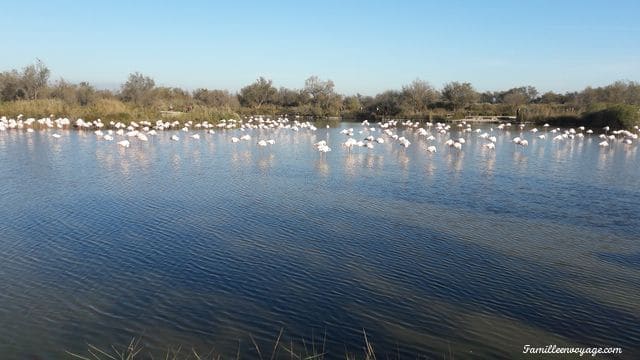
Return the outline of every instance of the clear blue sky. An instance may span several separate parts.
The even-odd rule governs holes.
[[[617,80],[640,81],[640,1],[561,1],[333,1],[150,1],[36,1],[5,1],[2,5],[0,71],[21,68],[40,57],[52,71],[52,79],[62,78],[75,82],[86,80],[100,87],[117,88],[131,72],[139,71],[155,79],[157,84],[192,89],[199,87],[237,90],[260,76],[271,78],[276,86],[300,88],[311,74],[335,81],[337,91],[347,94],[360,93],[370,95],[388,89],[398,89],[418,77],[439,88],[448,81],[469,81],[478,90],[505,90],[513,86],[532,85],[543,91],[582,90],[586,85],[602,86]]]

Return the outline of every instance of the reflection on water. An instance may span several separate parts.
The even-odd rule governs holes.
[[[180,155],[176,154],[173,154],[171,157],[171,163],[170,161],[171,167],[172,165],[171,171],[178,172],[180,169],[181,162],[181,158]]]
[[[242,354],[252,354],[248,333],[260,344],[270,344],[282,326],[293,340],[327,329],[327,348],[333,355],[361,349],[363,327],[381,358],[397,352],[410,359],[418,353],[439,359],[451,349],[456,357],[518,358],[523,344],[622,346],[630,358],[639,357],[640,283],[638,228],[640,224],[640,170],[637,163],[637,146],[615,141],[605,150],[592,138],[557,141],[536,138],[526,131],[493,132],[498,138],[495,151],[481,147],[488,141],[472,133],[436,134],[431,142],[409,130],[393,130],[413,143],[406,150],[384,134],[385,143],[349,152],[340,145],[347,139],[338,129],[249,131],[253,140],[231,143],[231,136],[242,136],[239,131],[221,132],[194,140],[181,133],[179,142],[170,141],[168,132],[124,148],[96,138],[89,132],[60,131],[61,139],[51,138],[53,131],[29,134],[14,131],[0,133],[0,199],[0,275],[4,281],[0,295],[0,352],[7,358],[61,358],[65,351],[84,352],[88,342],[104,348],[142,334],[148,347],[156,350],[180,344],[206,350],[213,347],[233,357],[240,339]],[[467,140],[461,151],[446,147],[445,140],[462,137]],[[319,155],[312,143],[326,139],[333,151]],[[514,146],[511,139],[518,134],[531,142],[527,149]],[[258,148],[257,139],[274,139],[276,144]],[[344,124],[355,128],[358,141],[372,132],[357,133],[359,124]],[[434,155],[425,150],[430,144],[439,149]]]
[[[432,177],[436,174],[437,168],[435,165],[435,164],[430,158],[426,163],[425,167],[425,171],[428,177]],[[430,156],[431,156],[431,154],[427,155]]]
[[[258,155],[257,165],[260,171],[261,175],[265,176],[268,175],[270,169],[273,167],[274,163],[275,156],[271,153],[267,154],[262,153]]]
[[[488,177],[492,177],[494,174],[495,170],[496,158],[496,154],[494,150],[490,150],[485,148],[487,152],[486,156],[482,159],[484,162],[484,166],[482,167],[483,173],[484,176]]]
[[[324,178],[328,177],[330,174],[330,169],[325,157],[320,157],[316,160],[314,169],[318,174],[319,175]]]
[[[409,156],[407,154],[407,150],[403,148],[402,148],[396,152],[396,159],[405,177],[408,175],[410,160]]]
[[[351,152],[349,152],[344,158],[344,173],[350,178],[352,178],[356,177],[357,171],[357,167],[359,154],[355,154]]]
[[[521,149],[517,149],[517,150],[513,152],[513,161],[514,169],[516,169],[522,171],[526,171],[527,169],[527,165],[529,156],[528,155],[525,150]]]
[[[465,152],[456,150],[449,149],[446,156],[447,164],[450,170],[452,170],[455,175],[459,175],[463,169],[464,162]]]

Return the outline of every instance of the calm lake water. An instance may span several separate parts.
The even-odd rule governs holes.
[[[437,358],[521,357],[523,345],[608,346],[623,347],[623,359],[640,357],[640,157],[637,146],[616,141],[604,150],[597,136],[560,142],[540,139],[525,131],[530,147],[518,149],[510,141],[520,130],[497,131],[496,151],[487,150],[476,133],[457,134],[468,139],[461,152],[450,151],[443,145],[450,135],[438,135],[432,143],[412,131],[396,130],[413,142],[406,150],[393,141],[348,152],[339,145],[347,139],[338,128],[316,130],[251,130],[252,141],[230,142],[240,131],[220,132],[194,140],[182,132],[162,132],[147,143],[134,141],[128,149],[97,139],[92,132],[60,131],[61,139],[51,137],[52,132],[0,131],[0,354],[7,359],[54,359],[67,357],[65,351],[87,354],[87,343],[103,348],[141,336],[146,350],[159,353],[171,346],[219,351],[233,357],[239,348],[246,359],[256,357],[249,335],[269,354],[281,327],[287,344],[325,340],[332,359],[363,350],[363,328],[380,358],[398,353],[409,359],[419,354]],[[326,139],[333,150],[323,156],[311,144]],[[277,143],[265,148],[254,145],[258,139],[271,139]],[[433,143],[439,148],[434,155],[424,149]],[[169,140],[174,133],[182,138],[177,142]]]

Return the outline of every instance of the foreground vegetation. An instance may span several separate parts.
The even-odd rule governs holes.
[[[50,71],[43,62],[38,61],[21,69],[0,72],[0,115],[15,117],[21,114],[30,117],[62,116],[73,119],[80,118],[91,121],[99,118],[106,121],[156,120],[162,118],[172,118],[181,121],[214,121],[235,118],[251,114],[275,115],[280,114],[320,117],[338,117],[375,121],[392,117],[418,120],[443,121],[471,116],[517,116],[517,121],[544,123],[560,126],[582,125],[591,127],[610,126],[614,128],[629,128],[640,125],[640,84],[632,81],[619,81],[604,87],[593,88],[589,87],[579,92],[556,93],[552,92],[541,94],[532,86],[517,87],[505,91],[477,92],[470,83],[451,82],[438,90],[425,81],[417,79],[398,90],[388,90],[374,96],[352,95],[347,96],[336,93],[333,81],[312,76],[306,80],[302,89],[276,88],[271,81],[262,77],[233,94],[226,90],[197,89],[191,92],[183,89],[156,86],[154,80],[139,73],[131,74],[118,91],[98,90],[85,81],[75,85],[62,79],[50,81]]]
[[[377,358],[374,348],[368,339],[366,332],[363,332],[364,338],[362,350],[356,353],[346,351],[342,354],[330,354],[326,348],[326,334],[321,338],[312,337],[308,343],[302,340],[302,344],[294,344],[293,341],[287,342],[283,341],[283,330],[281,330],[274,342],[267,348],[261,348],[251,336],[253,348],[251,353],[242,355],[239,347],[233,359],[249,358],[263,360],[268,359],[272,360],[276,359],[319,360],[331,358],[343,358],[347,360],[373,360]],[[87,354],[78,354],[67,352],[72,359],[89,360],[122,360],[153,359],[155,355],[146,351],[139,338],[131,340],[129,344],[123,347],[112,346],[108,349],[102,349],[92,345],[88,345]],[[185,349],[180,347],[167,349],[159,358],[167,360],[203,360],[207,359],[216,360],[224,359],[223,355],[213,350],[206,353],[201,353],[194,349]],[[383,358],[388,359],[401,359],[399,352],[393,354],[385,354]],[[450,349],[448,353],[442,354],[442,359],[454,359],[453,354]]]

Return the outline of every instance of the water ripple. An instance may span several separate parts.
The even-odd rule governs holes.
[[[627,354],[639,354],[640,269],[638,169],[636,155],[615,144],[605,153],[590,139],[561,144],[533,138],[528,149],[517,149],[507,140],[514,132],[500,136],[495,153],[486,151],[477,137],[468,134],[462,154],[447,150],[440,134],[435,140],[439,153],[427,154],[428,141],[409,131],[397,131],[414,144],[405,150],[388,141],[371,150],[355,149],[349,154],[339,144],[346,138],[336,129],[294,133],[284,129],[273,132],[252,131],[254,139],[270,136],[277,144],[263,149],[250,142],[230,143],[233,130],[173,143],[168,132],[125,150],[74,131],[55,142],[46,136],[0,135],[0,199],[0,276],[4,280],[0,293],[0,338],[7,339],[0,351],[10,357],[33,353],[44,358],[57,358],[65,349],[82,353],[86,342],[101,345],[127,342],[131,336],[144,335],[146,347],[161,350],[168,344],[183,344],[235,354],[237,343],[252,334],[260,344],[269,344],[283,326],[293,338],[327,330],[327,346],[334,353],[361,349],[363,327],[381,353],[423,354],[439,358],[452,346],[461,357],[471,352],[484,357],[514,357],[524,343],[544,343],[622,346]],[[325,138],[334,150],[325,156],[315,153],[311,144]],[[241,351],[251,353],[249,343],[243,343]]]

